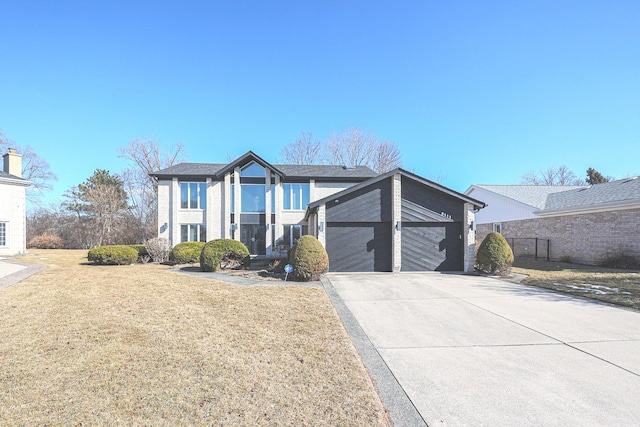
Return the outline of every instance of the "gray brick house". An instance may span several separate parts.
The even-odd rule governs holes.
[[[481,241],[490,231],[499,231],[508,239],[536,238],[549,240],[550,258],[556,260],[567,258],[576,263],[597,264],[610,254],[623,253],[640,259],[640,179],[633,177],[585,187],[545,189],[538,186],[471,186],[464,194],[472,195],[490,204],[486,211],[492,214],[484,221],[478,220],[476,224],[477,239]],[[514,219],[510,207],[515,205],[526,205],[531,208],[529,217]],[[519,187],[504,191],[504,187]]]

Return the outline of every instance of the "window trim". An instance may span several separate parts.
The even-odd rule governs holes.
[[[180,209],[191,210],[206,210],[207,200],[207,189],[208,187],[206,182],[188,181],[182,181],[179,183],[180,203]],[[196,184],[196,201],[197,207],[191,207],[192,197],[192,186]],[[187,191],[185,200],[184,193],[184,187]],[[184,205],[186,201],[186,208]]]

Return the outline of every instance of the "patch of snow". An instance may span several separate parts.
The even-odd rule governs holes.
[[[630,292],[622,292],[617,288],[613,288],[601,285],[583,284],[579,286],[573,285],[569,285],[558,283],[554,283],[554,285],[562,287],[573,289],[579,291],[597,294],[602,295],[608,295],[617,293],[630,295]]]

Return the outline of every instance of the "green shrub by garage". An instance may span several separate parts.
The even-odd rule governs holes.
[[[175,246],[172,251],[170,255],[170,260],[176,263],[181,264],[197,263],[200,261],[200,257],[202,250],[205,245],[205,242],[184,242]]]
[[[325,249],[319,241],[314,236],[306,235],[299,238],[290,252],[289,261],[293,268],[292,278],[297,281],[307,281],[318,280],[320,276],[328,271],[329,263],[328,255]]]
[[[130,246],[124,245],[110,245],[108,246],[102,246],[91,249],[88,253],[88,260],[97,264],[110,265],[128,265],[136,262],[138,258],[138,251]]]
[[[209,272],[216,271],[220,269],[235,268],[248,268],[250,265],[250,257],[249,252],[245,245],[238,241],[229,239],[218,239],[207,242],[204,246],[200,255],[200,265],[202,270]]]
[[[514,256],[511,248],[503,236],[499,233],[495,232],[491,232],[485,237],[477,251],[476,258],[476,268],[488,274],[505,274],[509,272],[514,260]]]

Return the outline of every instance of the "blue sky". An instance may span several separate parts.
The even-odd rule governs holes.
[[[56,201],[69,186],[83,182],[97,167],[119,173],[127,164],[117,157],[117,148],[136,138],[152,138],[167,146],[181,141],[186,147],[189,162],[222,162],[252,150],[270,162],[278,162],[281,148],[305,131],[319,139],[354,126],[398,144],[405,168],[428,178],[443,177],[442,184],[463,192],[471,183],[500,184],[518,183],[527,171],[564,164],[581,177],[589,166],[616,178],[640,174],[640,1],[417,1],[413,2],[343,1],[124,2],[3,0],[0,4],[0,131],[19,144],[31,146],[50,163],[59,180],[47,198]]]

